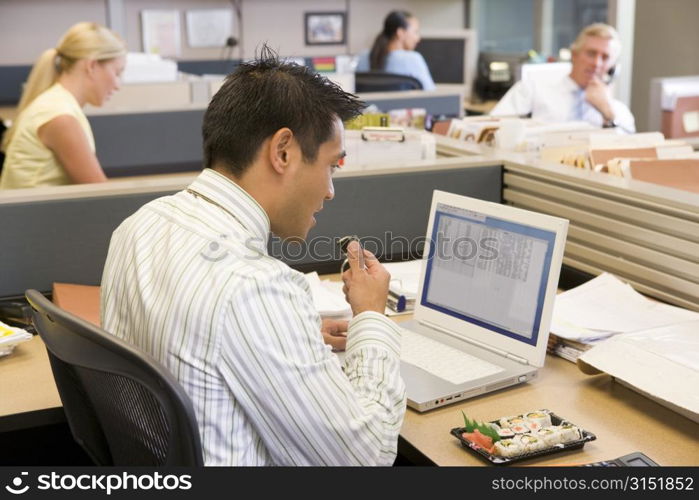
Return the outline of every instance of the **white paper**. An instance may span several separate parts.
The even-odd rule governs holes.
[[[305,273],[305,277],[311,289],[314,304],[321,317],[331,317],[336,318],[351,317],[352,313],[350,305],[346,301],[342,291],[343,283],[326,280],[321,281],[317,272]]]
[[[422,260],[417,260],[383,264],[391,275],[390,288],[393,292],[406,296],[406,298],[415,298],[418,292],[420,276],[422,268]]]
[[[20,328],[10,326],[0,321],[0,357],[9,355],[17,344],[30,340],[33,336],[25,330]]]
[[[623,341],[629,344],[646,350],[699,373],[699,320],[682,323],[623,335]]]
[[[561,337],[584,342],[603,338],[620,333],[626,333],[695,320],[699,320],[699,313],[653,301],[643,296],[611,274],[604,273],[580,286],[557,295],[554,306],[551,332]]]
[[[617,335],[585,352],[579,359],[588,364],[624,382],[633,388],[695,421],[699,422],[699,346],[699,320],[685,323],[628,334]]]
[[[682,145],[678,145],[657,147],[656,151],[658,159],[672,159],[691,158],[695,156],[692,146],[687,144]],[[699,120],[699,112],[697,112],[697,120]]]
[[[233,11],[230,9],[207,9],[203,10],[187,10],[186,15],[187,38],[189,47],[221,47],[225,46],[227,38],[232,36],[233,28]]]
[[[603,133],[590,134],[590,149],[619,149],[630,148],[653,147],[661,145],[665,142],[665,136],[660,132],[648,132],[641,133],[622,135]]]
[[[178,10],[142,10],[141,15],[143,48],[144,52],[158,54],[164,56],[179,56],[181,50],[180,29],[180,15]]]
[[[129,52],[126,59],[126,65],[121,77],[122,82],[125,84],[151,82],[172,82],[177,81],[178,72],[176,62],[168,59],[164,59],[158,54],[139,53]]]

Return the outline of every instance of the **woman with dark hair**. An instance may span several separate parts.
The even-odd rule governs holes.
[[[383,71],[391,73],[403,74],[417,78],[422,84],[423,90],[433,90],[435,86],[426,63],[422,55],[414,50],[420,40],[418,19],[410,13],[403,11],[392,11],[385,17],[383,31],[377,35],[371,51],[363,53],[360,57],[357,70],[361,72],[370,71]]]

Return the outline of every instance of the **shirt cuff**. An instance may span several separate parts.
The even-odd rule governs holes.
[[[396,323],[380,313],[372,311],[367,311],[359,314],[350,321],[348,328],[348,336],[346,350],[349,353],[354,350],[364,347],[373,346],[390,351],[400,358],[401,344],[401,329]]]

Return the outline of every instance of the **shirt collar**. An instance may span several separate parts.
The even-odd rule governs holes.
[[[584,88],[580,87],[570,76],[571,75],[566,75],[563,79],[562,84],[569,88],[571,92],[577,93],[584,92]]]
[[[208,198],[233,215],[255,239],[259,239],[262,248],[266,251],[266,247],[270,232],[270,223],[268,215],[256,200],[236,183],[223,175],[209,168],[205,168],[189,186],[190,189]]]

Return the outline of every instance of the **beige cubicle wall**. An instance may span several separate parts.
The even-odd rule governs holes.
[[[518,154],[461,142],[444,137],[438,137],[438,153],[449,156],[460,154],[483,154],[503,164],[503,202],[523,208],[567,218],[570,222],[568,237],[563,263],[573,268],[594,275],[604,272],[613,273],[644,294],[693,310],[699,310],[699,195],[690,192],[561,165],[544,163],[534,154]]]
[[[504,167],[504,180],[503,199],[512,205],[569,218],[570,224],[564,264],[592,274],[611,272],[629,283],[640,292],[689,309],[699,310],[699,196],[691,193],[635,181],[601,178],[604,174],[593,175],[564,167],[505,162]]]

